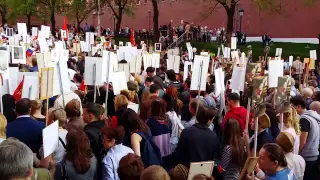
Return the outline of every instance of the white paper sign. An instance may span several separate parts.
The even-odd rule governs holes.
[[[206,89],[206,83],[208,70],[209,62],[209,56],[200,56],[196,55],[195,58],[193,71],[191,81],[191,85],[190,90],[199,90],[199,86],[200,86],[200,90],[203,91]],[[202,64],[202,68],[201,66]]]
[[[215,78],[215,84],[216,82],[215,89],[215,95],[217,96],[221,94],[221,93],[225,91],[225,86],[224,82],[225,76],[223,70],[222,72],[222,68],[219,68],[214,70]]]
[[[0,46],[0,72],[4,72],[8,70],[9,66],[10,54],[10,50],[9,46]]]
[[[106,81],[106,77],[107,73],[106,70],[105,66],[106,67],[105,63],[106,63],[105,59],[97,57],[86,57],[85,64],[85,75],[83,76],[87,77],[85,79],[85,85],[104,85],[104,82]],[[94,65],[96,69],[95,70],[95,74],[94,73]],[[95,76],[95,80],[94,77],[94,75]]]
[[[269,60],[269,68],[268,75],[269,79],[268,84],[270,89],[271,88],[277,87],[278,83],[278,77],[282,77],[283,76],[284,68],[284,64],[283,60]]]
[[[34,100],[38,98],[39,96],[38,91],[39,93],[39,81],[38,77],[32,76],[25,76],[24,79],[22,93],[22,98],[29,98],[30,100]]]
[[[317,59],[317,55],[316,50],[310,50],[310,59],[318,60]]]
[[[169,55],[167,61],[167,70],[173,69],[175,72],[175,73],[179,73],[180,61],[180,56],[177,56]],[[185,63],[187,63],[186,61]]]
[[[59,126],[58,121],[55,121],[55,122],[51,124],[44,129],[42,131],[43,140],[43,144],[44,158],[45,158],[53,153],[56,149],[58,145],[59,139]]]
[[[38,27],[32,27],[32,36],[34,37],[38,36]]]
[[[237,48],[237,37],[231,37],[231,48],[232,50],[236,50]]]
[[[12,55],[12,63],[15,64],[26,64],[26,50],[25,46],[12,46],[12,51],[11,49]]]
[[[155,68],[159,68],[160,66],[160,54],[158,53],[153,53],[152,56],[152,65],[151,66]]]
[[[136,56],[132,56],[132,59],[130,63],[129,64],[130,73],[135,73],[140,74],[141,72],[142,60],[142,56],[140,55]]]
[[[276,52],[275,56],[277,57],[281,57],[282,53],[282,48],[276,48]]]
[[[293,56],[289,56],[289,66],[292,67],[293,63]]]
[[[243,91],[244,89],[245,78],[246,68],[245,66],[240,67],[236,66],[234,66],[233,69],[232,77],[230,86],[232,90],[238,90]]]
[[[112,82],[113,90],[115,95],[119,95],[121,90],[125,90],[129,89],[127,87],[127,82],[126,77],[124,72],[116,72],[112,74]]]
[[[61,92],[66,93],[71,91],[71,87],[69,78],[64,78],[67,77],[68,77],[68,71],[67,62],[65,61],[57,61],[59,62],[54,62],[52,67],[54,67],[54,77],[53,96],[55,96],[61,94]]]

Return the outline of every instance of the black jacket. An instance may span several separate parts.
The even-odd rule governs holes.
[[[100,158],[101,153],[103,148],[102,139],[101,130],[105,125],[105,121],[99,120],[98,121],[94,121],[88,124],[84,127],[84,130],[87,135],[89,139],[91,148],[94,154],[97,158]]]
[[[176,150],[173,153],[174,163],[175,165],[182,164],[189,168],[191,162],[212,161],[220,157],[220,143],[218,138],[216,134],[207,127],[209,126],[205,126],[198,124],[196,124],[191,127],[184,129],[181,134]]]

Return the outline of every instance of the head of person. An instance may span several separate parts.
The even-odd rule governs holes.
[[[295,108],[298,114],[301,115],[305,112],[306,108],[306,101],[303,96],[297,95],[299,96],[295,96],[290,99],[290,101],[291,105]]]
[[[305,98],[311,98],[313,94],[313,90],[311,88],[307,87],[303,89],[301,93],[301,95]]]
[[[166,73],[168,80],[172,82],[176,81],[176,74],[174,70],[172,69],[171,69],[166,72]]]
[[[126,96],[122,95],[117,95],[114,99],[114,103],[115,109],[116,111],[122,109],[126,109],[129,103],[129,102]]]
[[[166,94],[161,98],[164,100],[166,107],[166,111],[177,111],[175,112],[179,113],[178,110],[179,112],[177,105],[177,103],[173,96]]]
[[[289,127],[287,128],[292,127],[293,127],[298,135],[300,134],[300,129],[299,120],[297,116],[297,113],[294,107],[290,106],[287,110],[283,112],[283,120],[284,126]]]
[[[26,98],[23,98],[19,100],[16,104],[16,112],[18,116],[26,115],[30,115],[31,109],[31,102],[30,100]]]
[[[128,133],[130,134],[141,130],[142,131],[148,134],[149,128],[146,124],[139,116],[134,110],[128,108],[128,109],[125,110],[120,118],[126,120],[129,128],[131,132]]]
[[[80,117],[81,113],[80,106],[81,108],[80,104],[81,105],[79,101],[77,99],[73,99],[67,103],[65,109],[65,113],[66,111],[67,118],[71,118]]]
[[[91,164],[90,161],[93,155],[92,156],[92,151],[90,146],[90,142],[85,132],[81,130],[72,130],[70,131],[69,131],[66,137],[66,159],[72,162],[74,168],[77,173],[82,174],[86,173],[89,169]]]
[[[206,84],[206,89],[205,93],[208,94],[212,94],[210,93],[214,92],[214,88],[213,85]]]
[[[90,123],[92,122],[100,119],[101,112],[101,108],[100,105],[99,105],[95,103],[88,103],[83,106],[83,112],[82,117],[85,123]]]
[[[142,76],[140,75],[135,75],[135,78],[134,76],[136,83],[137,81],[138,85],[141,85],[142,83]]]
[[[165,115],[166,111],[167,113],[165,103],[162,99],[156,99],[158,100],[153,100],[151,104],[151,108],[150,110],[151,114],[150,112],[151,117],[157,117],[164,118],[166,117],[166,113]]]
[[[262,115],[258,117],[258,130],[259,132],[263,130],[271,127],[271,122],[269,116],[265,113],[263,114]],[[251,129],[254,130],[255,126],[255,122],[253,119],[251,122]]]
[[[216,115],[216,111],[211,108],[207,108],[203,106],[201,108],[200,106],[196,115],[196,118],[199,123],[199,124],[204,125],[208,125],[209,122],[213,120]]]
[[[239,107],[240,105],[240,98],[239,94],[235,93],[230,93],[227,97],[228,106],[231,108],[235,107]]]
[[[280,132],[276,139],[276,143],[281,147],[284,152],[284,153],[288,153],[293,151],[294,145],[294,138],[290,133],[286,132]]]
[[[30,148],[23,143],[15,139],[13,139],[9,138],[1,143],[0,146],[0,175],[1,179],[12,180],[18,179],[21,180],[30,180],[33,174],[33,153]]]
[[[145,85],[146,87],[150,87],[154,82],[153,83],[153,78],[151,77],[147,77],[145,81]]]
[[[139,90],[139,86],[137,82],[135,81],[131,81],[131,80],[127,82],[127,86],[129,91],[131,91],[138,92]]]
[[[316,111],[319,115],[320,113],[320,102],[318,101],[313,101],[310,105],[310,110]]]
[[[188,78],[184,81],[183,85],[185,90],[189,90],[191,85],[191,80],[192,79]]]
[[[192,179],[193,180],[213,180],[213,178],[208,176],[204,174],[199,174],[195,175]]]
[[[160,86],[157,84],[152,84],[150,87],[149,92],[150,90],[150,95],[154,95],[159,96]]]
[[[37,112],[41,112],[42,106],[42,101],[38,99],[36,100],[31,100],[31,113],[29,114],[33,115]]]
[[[122,157],[119,163],[118,170],[117,170],[119,178],[125,180],[140,180],[140,176],[141,174],[144,170],[144,165],[141,159],[138,155],[130,153],[123,157]]]
[[[174,167],[174,168],[169,171],[169,175],[171,179],[172,180],[186,180],[188,177],[189,169],[185,166],[181,164],[178,164],[178,165]]]
[[[108,127],[104,127],[101,131],[101,132],[103,136],[103,142],[105,149],[109,150],[110,149],[116,145],[120,144],[124,141],[123,140],[125,133],[123,126],[119,126],[115,128]]]
[[[168,87],[166,90],[166,94],[172,96],[174,99],[178,99],[179,93],[176,87],[172,86]]]
[[[132,102],[134,102],[134,100],[136,93],[133,91],[126,90],[122,90],[121,89],[120,94],[125,96],[125,98],[126,96],[128,100]]]
[[[153,77],[155,72],[155,68],[151,67],[147,67],[146,71],[147,73],[148,78],[149,77]]]
[[[284,152],[280,146],[274,143],[268,143],[263,146],[259,152],[259,157],[258,161],[260,169],[264,170],[264,172],[268,175],[274,175],[277,171],[279,168],[283,168],[287,167],[287,162],[285,158]]]
[[[242,138],[242,134],[239,122],[237,120],[233,119],[227,119],[227,120],[224,126],[223,133],[223,140],[225,145],[229,145],[231,148],[231,159],[234,164],[241,166],[243,166],[247,158],[247,153],[246,153],[244,148],[246,144],[244,139]]]
[[[7,121],[6,117],[2,114],[0,112],[0,138],[5,138],[6,136],[6,131]]]
[[[212,74],[208,76],[208,82],[210,85],[215,83],[215,78],[214,74]]]
[[[63,127],[67,121],[67,118],[65,110],[61,108],[57,109],[55,109],[50,112],[52,113],[49,113],[49,119],[51,119],[53,121],[58,121],[59,125],[59,127]]]
[[[143,171],[140,177],[140,180],[170,180],[170,177],[165,169],[160,166],[155,165],[151,165],[153,166],[150,166]]]
[[[35,57],[33,57],[31,61],[32,67],[36,67],[37,65],[37,58]]]
[[[198,101],[198,99],[192,99],[189,104],[189,111],[192,116],[196,116],[197,106],[199,102],[199,108],[202,107],[204,107],[203,101],[202,100]]]

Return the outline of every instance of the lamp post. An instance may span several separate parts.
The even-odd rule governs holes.
[[[240,33],[242,33],[242,18],[244,14],[244,11],[241,7],[239,10],[240,22]]]
[[[148,21],[149,25],[148,23],[148,29],[150,33],[151,27],[151,10],[148,10]]]

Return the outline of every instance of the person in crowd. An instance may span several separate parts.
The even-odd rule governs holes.
[[[159,85],[155,84],[152,84],[150,87],[150,95],[148,99],[144,101],[143,100],[141,104],[140,105],[140,118],[145,121],[149,117],[150,113],[149,110],[152,102],[157,99],[159,98],[159,92],[160,88]]]
[[[120,94],[125,96],[126,98],[127,96],[128,102],[128,107],[133,104],[139,104],[139,101],[134,100],[136,99],[136,95],[135,91],[126,90],[122,90],[121,89]]]
[[[31,100],[31,113],[30,113],[33,118],[39,121],[44,122],[45,122],[46,118],[46,117],[42,115],[41,110],[42,112],[42,101],[37,99],[38,100]]]
[[[192,179],[193,180],[214,180],[213,177],[210,177],[204,174],[199,174],[195,175]]]
[[[271,123],[271,125],[269,129],[270,133],[272,136],[273,141],[275,140],[278,135],[280,131],[279,125],[280,126],[276,111],[273,109],[272,104],[267,103],[266,106],[266,110],[265,112],[269,118]]]
[[[144,169],[144,165],[141,159],[138,155],[131,153],[130,153],[125,156],[123,156],[119,162],[119,165],[117,171],[118,175],[120,180],[140,180],[140,176]]]
[[[174,86],[169,86],[166,90],[165,94],[172,96],[176,102],[178,110],[177,108],[177,110],[179,113],[180,114],[183,104],[183,102],[179,99],[178,95],[179,97],[179,94],[178,89]]]
[[[82,103],[83,105],[85,98],[84,92],[83,92],[80,90],[75,90],[74,93],[78,95],[81,101],[81,105]]]
[[[66,124],[65,125],[65,129],[69,129],[70,128],[75,127],[80,130],[84,130],[83,129],[85,125],[85,124],[81,116],[81,112],[80,107],[81,109],[81,102],[76,99],[74,99],[67,103],[65,110],[68,120]]]
[[[148,94],[149,92],[150,94],[150,87],[154,82],[153,83],[153,78],[152,77],[148,77],[145,79],[144,88],[141,94],[142,98]]]
[[[173,157],[176,164],[180,164],[184,165],[188,167],[190,166],[190,162],[197,162],[215,160],[213,159],[219,158],[220,154],[220,142],[216,134],[208,128],[208,123],[215,115],[214,110],[203,107],[199,107],[199,110],[197,116],[197,123],[190,127],[183,130],[180,137],[177,148],[173,153]]]
[[[199,108],[204,107],[203,102],[202,100],[194,99],[192,99],[189,104],[189,111],[192,117],[189,121],[183,123],[184,127],[187,128],[188,128],[194,125],[197,121],[196,117],[197,113],[197,106],[199,106]]]
[[[241,129],[238,121],[234,119],[228,119],[225,124],[225,126],[223,130],[223,140],[222,161],[222,166],[225,170],[223,173],[223,179],[239,179],[240,173],[241,170],[244,165],[246,160],[249,155],[249,150],[248,145],[246,141],[242,136]]]
[[[123,126],[119,126],[115,128],[106,127],[102,129],[103,141],[104,146],[106,150],[108,150],[107,154],[106,155],[103,159],[103,163],[102,172],[103,172],[102,179],[109,180],[115,180],[119,179],[117,171],[120,159],[130,153],[134,153],[132,149],[123,145],[122,144],[123,138],[125,133],[124,130]]]
[[[213,91],[214,93],[214,87],[209,85],[210,84],[206,84],[206,90],[204,94],[203,103],[204,101],[204,106],[208,107],[206,108],[211,108],[215,109],[216,108],[216,104],[215,99],[210,95]]]
[[[2,101],[4,105],[5,103],[5,106],[3,106],[3,114],[6,118],[8,123],[9,123],[15,120],[17,116],[15,110],[15,100],[13,96],[9,94],[6,94],[2,96]]]
[[[172,69],[168,70],[166,72],[167,77],[169,81],[167,85],[166,86],[167,88],[172,86],[174,87],[179,91],[181,87],[180,83],[178,82],[176,78],[176,74],[174,70]]]
[[[146,72],[147,72],[147,76],[153,78],[153,81],[156,85],[157,83],[160,88],[161,89],[162,89],[166,86],[165,85],[161,78],[155,74],[155,68],[151,67],[147,67]]]
[[[312,100],[313,92],[311,88],[307,87],[303,89],[302,90],[301,95],[305,98],[307,106],[306,109],[309,110],[309,107],[312,102]]]
[[[300,135],[301,131],[300,130],[299,119],[298,119],[296,110],[292,107],[288,107],[290,108],[286,110],[283,113],[283,131],[286,132],[290,133],[294,138],[294,151],[293,149],[294,154],[298,154],[299,153]]]
[[[39,121],[35,121],[30,115],[31,109],[31,102],[29,99],[23,98],[18,101],[16,105],[16,112],[18,116],[16,120],[8,124],[6,133],[7,137],[12,137],[16,138],[27,145],[34,153],[37,153],[42,143],[42,131],[45,127],[45,123]]]
[[[68,132],[65,128],[64,130],[63,128],[67,120],[66,112],[62,109],[56,109],[49,113],[49,119],[53,121],[58,121],[59,127],[59,133],[58,131],[59,138],[58,147],[57,145],[55,152],[54,150],[54,155],[53,157],[56,163],[58,163],[62,161],[65,155],[66,147],[66,136]]]
[[[314,177],[320,176],[319,171],[317,167],[316,162],[318,158],[319,152],[318,147],[319,149],[319,141],[320,135],[319,126],[320,116],[314,111],[310,110],[306,110],[307,104],[306,105],[306,100],[301,96],[295,96],[290,99],[291,104],[296,110],[300,118],[299,123],[300,121],[301,133],[300,138],[299,155],[301,155],[304,159],[306,163],[306,167],[304,175],[304,179],[311,179]]]
[[[310,110],[317,112],[319,115],[320,113],[320,101],[313,101],[310,105]]]
[[[71,130],[73,131],[69,131],[66,138],[67,142],[66,147],[67,145],[66,154],[66,162],[65,169],[69,180],[83,180],[94,179],[96,173],[97,167],[97,160],[92,151],[90,147],[90,142],[87,136],[84,131],[80,130]]]
[[[289,179],[296,180],[295,175],[294,177],[293,171],[288,168],[287,167],[287,162],[285,157],[284,152],[280,146],[276,144],[272,143],[268,143],[263,146],[259,152],[259,156],[258,163],[259,168],[257,168],[257,172],[256,178],[259,179],[271,180],[275,179],[280,180],[287,180]],[[262,172],[263,169],[265,173]]]
[[[7,122],[6,117],[2,114],[0,114],[0,145],[6,138],[6,132]]]
[[[114,100],[115,114],[112,118],[110,123],[111,127],[112,127],[114,128],[118,126],[120,121],[121,121],[121,117],[124,111],[127,109],[129,102],[126,96],[122,95],[117,95]]]
[[[151,166],[145,169],[142,173],[140,177],[140,180],[170,180],[170,177],[166,170],[160,166],[154,165],[152,166]]]
[[[264,113],[262,116],[258,117],[258,127],[257,144],[257,151],[259,151],[262,147],[263,145],[267,143],[271,143],[273,142],[273,138],[268,128],[270,128],[271,125],[270,120],[267,114]],[[254,134],[250,139],[250,149],[252,150],[254,146]],[[254,130],[255,126],[255,122],[256,121],[252,120],[251,125],[251,130]]]
[[[180,133],[184,128],[181,122],[181,117],[178,110],[175,99],[171,96],[166,94],[163,97],[164,102],[165,100],[166,106],[166,114],[168,118],[169,122],[170,132],[171,132],[170,136],[171,152],[173,152],[178,144],[179,136]]]
[[[38,71],[37,58],[36,57],[32,57],[31,64],[33,66],[28,68],[29,72],[38,72],[39,70]]]
[[[222,123],[222,128],[223,128],[225,123],[227,119],[235,119],[239,122],[241,130],[241,132],[243,132],[245,128],[245,123],[246,119],[247,111],[244,107],[240,106],[240,98],[239,94],[235,93],[230,93],[227,98],[228,107],[231,109],[226,113],[226,114]]]
[[[150,129],[153,139],[155,143],[158,147],[160,150],[162,158],[163,157],[170,155],[172,151],[171,152],[170,139],[170,133],[168,116],[165,114],[166,112],[165,102],[162,100],[155,100],[151,103],[150,116],[147,120],[146,123]]]
[[[186,180],[188,178],[189,170],[186,166],[179,164],[173,168],[169,171],[169,175],[171,179],[172,180]]]
[[[288,164],[288,168],[292,169],[295,176],[296,176],[297,180],[303,180],[304,173],[306,164],[305,165],[305,160],[299,155],[293,153],[294,147],[294,142],[295,140],[291,133],[285,132],[281,132],[278,136],[276,140],[276,142],[283,150],[284,151],[286,160]]]

